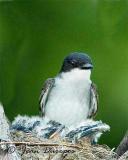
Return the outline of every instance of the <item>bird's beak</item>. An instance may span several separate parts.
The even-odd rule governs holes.
[[[85,69],[85,70],[89,69],[93,69],[93,65],[89,63],[83,65],[82,64],[81,69]]]

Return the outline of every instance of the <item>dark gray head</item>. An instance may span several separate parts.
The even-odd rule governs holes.
[[[66,72],[71,70],[75,68],[78,68],[84,70],[92,69],[93,67],[91,58],[86,54],[84,53],[79,52],[75,52],[73,53],[72,53],[69,55],[64,59],[63,64],[61,68],[61,71],[59,72]]]

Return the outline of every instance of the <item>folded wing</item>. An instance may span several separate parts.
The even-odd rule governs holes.
[[[45,114],[45,106],[48,99],[48,96],[51,90],[55,83],[55,79],[54,78],[50,78],[46,80],[41,91],[41,92],[39,100],[40,108],[39,107],[42,116],[46,115]]]

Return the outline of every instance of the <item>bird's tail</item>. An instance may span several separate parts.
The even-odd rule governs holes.
[[[123,155],[127,150],[128,152],[128,132],[127,130],[126,134],[120,143],[116,150],[116,152],[119,156]]]

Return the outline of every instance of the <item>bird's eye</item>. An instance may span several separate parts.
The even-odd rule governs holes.
[[[74,65],[75,65],[75,61],[71,61],[71,64]]]

